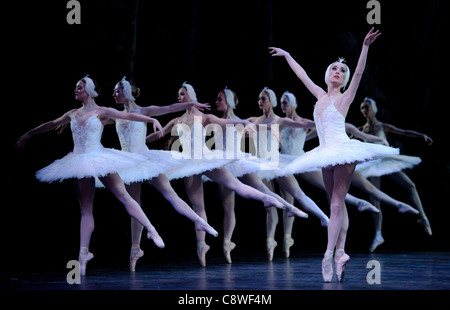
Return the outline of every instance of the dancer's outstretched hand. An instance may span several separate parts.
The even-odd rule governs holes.
[[[374,32],[374,27],[372,27],[368,34],[366,36],[363,44],[368,46],[374,42],[381,34],[378,30]]]
[[[161,125],[158,120],[155,119],[154,123],[153,121],[153,128],[154,132],[157,132],[157,136],[158,138],[162,138],[164,135],[164,131]]]
[[[193,105],[198,109],[201,111],[208,110],[212,109],[211,108],[209,104],[210,103],[203,103],[193,102]]]
[[[270,51],[270,54],[272,54],[272,56],[286,56],[290,54],[284,50],[280,48],[273,47],[269,47]]]

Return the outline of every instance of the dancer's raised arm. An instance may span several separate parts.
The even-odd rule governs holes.
[[[291,68],[297,76],[314,96],[317,98],[321,95],[325,94],[325,91],[314,83],[309,77],[306,72],[294,59],[289,53],[284,50],[280,48],[273,47],[269,47],[272,56],[280,56],[285,58]]]
[[[358,63],[348,88],[343,94],[346,98],[342,101],[350,105],[354,98],[359,85],[365,68],[368,52],[369,47],[381,34],[378,30],[374,32],[374,28],[372,27],[368,34],[365,37]]]

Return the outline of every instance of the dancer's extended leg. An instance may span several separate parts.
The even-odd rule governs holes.
[[[294,206],[293,203],[288,202],[280,196],[276,194],[272,181],[267,181],[269,180],[262,181],[260,177],[255,173],[250,173],[252,174],[247,174],[241,177],[240,179],[243,183],[248,185],[258,190],[263,193],[273,197],[283,204],[286,208],[284,214],[288,217],[299,216],[297,217],[307,218],[308,215]]]
[[[118,174],[114,173],[100,178],[101,181],[110,192],[123,204],[130,216],[131,216],[140,222],[147,230],[147,237],[152,240],[158,247],[162,248],[164,247],[164,243],[154,227],[149,220],[137,202],[130,196],[125,187],[121,179]]]
[[[282,209],[286,208],[283,204],[273,197],[269,195],[263,193],[243,183],[233,176],[229,171],[224,168],[219,168],[214,170],[205,172],[205,175],[217,183],[221,184],[234,191],[242,197],[247,199],[251,199],[258,200],[263,202],[265,207],[273,206]]]
[[[367,201],[363,199],[358,198],[348,193],[347,193],[345,201],[346,204],[357,206],[360,212],[365,211],[370,211],[376,213],[378,212],[378,209],[373,205]],[[306,172],[299,175],[309,183],[316,187],[326,191],[323,181],[322,175],[321,171],[313,171],[309,172]]]
[[[352,184],[365,191],[371,195],[376,199],[380,201],[388,204],[397,208],[400,213],[409,213],[418,214],[418,211],[407,204],[396,200],[392,198],[383,192],[378,189],[362,175],[359,171],[355,171],[352,178]]]
[[[325,215],[323,211],[316,205],[314,201],[307,196],[301,189],[297,181],[293,175],[290,175],[282,177],[276,179],[276,180],[280,187],[286,191],[294,197],[301,205],[306,211],[310,212],[320,219],[321,225],[325,227],[328,225],[329,218]]]
[[[396,173],[389,175],[390,177],[402,186],[408,191],[410,199],[419,212],[420,218],[418,221],[419,224],[423,225],[427,234],[431,236],[432,234],[431,226],[423,208],[416,186],[413,181],[409,178],[407,174],[401,171]]]
[[[178,213],[186,217],[195,223],[196,229],[200,231],[204,231],[216,237],[219,233],[215,230],[202,218],[184,201],[180,198],[171,185],[168,179],[165,175],[161,174],[157,177],[153,178],[150,183],[155,187],[173,207]]]

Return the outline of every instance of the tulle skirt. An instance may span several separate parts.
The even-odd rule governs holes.
[[[268,165],[268,161],[260,159],[259,158],[248,153],[243,152],[231,153],[224,153],[225,154],[229,154],[225,156],[233,157],[235,159],[223,167],[228,170],[234,177],[238,178],[251,173],[256,173],[262,170],[270,168]],[[203,182],[211,181],[207,176],[202,176]]]
[[[421,157],[402,155],[394,155],[386,157],[357,166],[356,169],[365,177],[377,177],[398,172],[406,169],[411,168],[417,165],[421,162]]]
[[[124,152],[118,150],[106,148],[102,148],[97,150],[86,153],[77,153],[71,152],[62,158],[54,161],[54,162],[36,172],[36,177],[39,181],[44,182],[62,181],[66,179],[77,178],[77,179],[93,177],[102,177],[112,173],[117,173],[120,171],[131,168],[146,161],[146,158],[142,155]]]
[[[388,156],[399,154],[399,150],[394,148],[382,145],[362,142],[354,139],[350,139],[343,142],[325,146],[321,145],[307,152],[285,167],[279,170],[279,174],[281,175],[302,173],[312,171],[318,168],[330,168],[334,166],[339,165],[355,163],[359,164],[364,162],[379,159]]]
[[[218,150],[214,150],[204,149],[201,156],[191,156],[184,154],[180,152],[175,152],[175,155],[178,159],[180,163],[180,166],[175,167],[166,173],[167,178],[170,180],[178,179],[200,174],[201,174],[207,171],[211,171],[215,169],[223,167],[235,161],[236,160],[232,154],[228,153]]]

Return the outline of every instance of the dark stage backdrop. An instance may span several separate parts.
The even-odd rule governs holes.
[[[81,1],[81,24],[68,25],[66,1],[20,3],[5,11],[10,17],[5,28],[7,57],[2,60],[9,69],[3,84],[4,93],[8,93],[3,109],[4,147],[6,154],[1,223],[2,275],[21,274],[42,270],[65,270],[65,262],[78,256],[80,213],[72,181],[48,184],[40,183],[33,177],[36,171],[73,150],[70,129],[59,136],[55,131],[34,137],[23,150],[17,150],[13,144],[24,132],[81,105],[74,100],[73,91],[78,80],[87,74],[100,81],[102,93],[97,102],[101,105],[116,107],[112,95],[114,84],[125,75],[141,86],[142,96],[137,102],[142,105],[164,105],[176,102],[178,89],[185,80],[196,88],[199,101],[214,105],[218,92],[226,86],[236,92],[240,101],[235,113],[242,118],[261,115],[256,99],[264,86],[272,87],[279,99],[285,90],[293,91],[299,103],[298,114],[311,119],[315,101],[281,58],[271,58],[267,47],[276,46],[288,50],[316,83],[324,87],[323,77],[326,67],[339,57],[345,57],[351,70],[355,68],[364,36],[369,31],[367,1],[275,1],[263,0],[241,1]],[[366,95],[378,100],[378,118],[399,127],[425,133],[435,140],[430,147],[419,139],[390,136],[390,142],[405,154],[420,156],[424,162],[407,173],[416,184],[433,230],[433,237],[427,236],[414,215],[401,215],[392,207],[383,204],[385,243],[379,251],[448,251],[449,179],[450,167],[447,152],[447,102],[444,98],[446,82],[439,73],[442,63],[444,11],[440,1],[401,2],[381,1],[381,36],[370,49],[366,71],[346,120],[360,127],[365,121],[359,110],[359,104]],[[165,241],[167,247],[162,251],[145,239],[142,244],[148,262],[169,259],[196,259],[195,229],[190,221],[175,212],[156,190],[144,183],[142,197],[143,208]],[[94,210],[96,225],[90,247],[96,258],[91,264],[126,266],[130,248],[129,217],[122,206],[104,190],[97,190]],[[265,211],[260,203],[236,197],[237,225],[233,239],[238,244],[233,257],[265,253]],[[297,219],[292,233],[296,243],[292,250],[293,256],[323,251],[326,244],[326,229],[319,225],[319,220],[311,216],[308,220]],[[374,232],[371,213],[358,213],[356,207],[349,206],[350,225],[347,252],[368,252]],[[221,233],[223,212],[213,183],[206,183],[205,188],[206,209],[210,223]],[[329,211],[325,194],[299,179],[300,186],[325,212]],[[382,189],[397,199],[410,202],[407,192],[388,179],[383,179]],[[106,126],[102,142],[107,147],[120,148],[114,126]],[[222,237],[206,239],[212,247],[208,255],[221,255]],[[276,234],[279,242],[275,259],[281,259],[282,224],[281,220]],[[187,199],[182,181],[174,181],[173,186],[182,198]],[[350,193],[369,200],[366,194],[352,187]],[[306,143],[307,150],[317,146],[317,140]],[[158,117],[163,126],[172,116]],[[274,111],[282,115],[279,105]],[[161,142],[151,145],[159,149]]]

